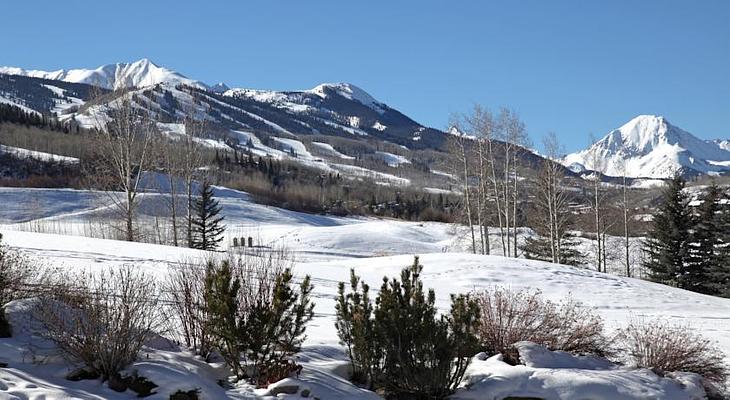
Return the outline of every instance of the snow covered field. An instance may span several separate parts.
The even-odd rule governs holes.
[[[297,384],[310,389],[313,395],[323,399],[356,398],[377,398],[373,394],[354,387],[346,379],[346,358],[338,342],[334,325],[334,299],[338,282],[348,280],[351,267],[373,288],[378,288],[383,276],[395,276],[419,254],[424,268],[422,276],[425,286],[436,289],[437,304],[442,311],[449,307],[449,295],[502,285],[517,289],[527,288],[540,289],[547,298],[557,300],[570,296],[595,309],[604,319],[609,330],[623,326],[632,318],[661,317],[686,325],[716,341],[730,355],[730,300],[702,295],[639,280],[598,273],[590,270],[528,260],[468,254],[451,225],[436,223],[418,223],[367,218],[345,218],[304,214],[252,203],[245,193],[219,188],[217,194],[224,208],[229,237],[253,236],[260,245],[273,247],[284,244],[298,260],[294,272],[299,276],[310,274],[314,283],[315,317],[308,327],[306,344],[299,358],[305,368]],[[2,188],[0,192],[0,229],[5,243],[43,260],[44,265],[80,270],[93,270],[114,265],[133,265],[160,279],[164,278],[170,263],[186,259],[208,257],[205,252],[177,247],[21,231],[19,223],[37,219],[51,220],[58,224],[75,224],[100,211],[99,202],[104,203],[99,193],[82,191]],[[70,367],[56,358],[47,358],[41,365],[33,364],[45,356],[35,347],[30,347],[28,341],[40,340],[22,336],[18,339],[0,340],[0,362],[9,362],[10,368],[0,369],[0,399],[83,398],[127,398],[131,395],[112,392],[95,381],[70,382],[63,379]],[[247,398],[271,394],[265,390],[243,386],[225,391],[213,383],[222,370],[203,363],[174,347],[149,350],[150,359],[141,360],[132,367],[164,381],[168,388],[202,388],[205,398]],[[606,392],[596,399],[625,398],[654,398],[691,398],[673,381],[634,375],[622,370],[597,372],[585,376],[586,382],[606,388],[621,381],[628,392]],[[535,365],[513,370],[494,359],[476,359],[471,369],[476,388],[482,387],[484,391],[461,391],[457,398],[475,398],[494,389],[494,380],[487,379],[489,374],[517,374],[526,378],[542,376],[546,386],[564,384],[568,373]],[[655,391],[628,395],[642,383],[654,385]],[[18,304],[8,313],[22,316],[23,304]],[[580,398],[581,393],[565,394],[556,390],[561,396],[552,398]],[[151,398],[166,398],[162,392]],[[37,206],[27,207],[33,201]]]

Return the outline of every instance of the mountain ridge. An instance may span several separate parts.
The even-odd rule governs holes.
[[[127,63],[106,64],[93,69],[62,69],[54,71],[28,70],[17,67],[0,66],[0,74],[15,75],[76,83],[81,83],[93,85],[112,90],[124,88],[141,87],[149,86],[161,83],[184,84],[204,88],[209,88],[204,83],[191,79],[177,72],[158,65],[146,58]]]

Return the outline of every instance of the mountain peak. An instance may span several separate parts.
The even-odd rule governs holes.
[[[678,171],[710,174],[730,170],[730,153],[715,143],[701,140],[690,133],[669,123],[665,116],[653,115],[639,115],[617,129],[613,130],[588,149],[566,156],[562,162],[567,166],[582,165],[589,169],[598,171],[607,175],[618,176],[625,175],[633,177],[668,178]]]
[[[157,66],[153,61],[148,58],[144,57],[131,64],[141,64],[146,65],[150,64],[154,66]]]
[[[362,89],[351,83],[339,82],[341,83],[323,83],[307,91],[325,99],[330,93],[335,93],[350,100],[357,101],[364,105],[381,112],[383,103],[378,101]]]
[[[209,87],[212,92],[221,94],[226,92],[226,91],[230,90],[229,86],[227,85],[223,82],[220,82],[216,84]]]

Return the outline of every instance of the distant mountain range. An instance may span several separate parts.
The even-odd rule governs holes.
[[[13,67],[0,67],[0,102],[10,103],[41,113],[54,113],[64,120],[74,120],[85,126],[92,122],[91,113],[95,107],[84,107],[89,98],[90,84],[108,90],[130,87],[140,100],[138,106],[150,109],[163,122],[174,122],[194,104],[197,110],[206,114],[205,118],[225,129],[246,130],[287,137],[303,134],[327,135],[351,138],[368,138],[388,141],[412,149],[435,148],[440,147],[447,136],[444,132],[424,126],[385,104],[378,101],[361,89],[349,83],[321,84],[310,90],[280,92],[237,88],[231,89],[223,83],[210,86],[143,59],[134,63],[105,65],[95,69],[75,69],[50,72],[29,70]]]
[[[639,178],[666,178],[678,173],[686,175],[721,174],[730,172],[730,143],[727,139],[709,140],[701,140],[690,133],[673,125],[665,117],[650,115],[639,115],[619,128],[612,131],[587,149],[567,155],[562,162],[575,172],[597,171],[610,176],[624,176]]]
[[[240,145],[241,131],[269,143],[272,137],[295,139],[302,135],[333,136],[354,142],[365,141],[376,145],[380,141],[396,144],[409,150],[442,149],[448,133],[422,125],[352,84],[346,83],[325,83],[308,90],[274,91],[229,87],[224,83],[209,85],[155,64],[146,58],[135,62],[104,65],[95,69],[73,69],[48,72],[11,67],[0,67],[0,103],[14,104],[30,112],[56,115],[63,121],[73,121],[83,126],[94,125],[94,113],[104,111],[98,102],[89,103],[93,86],[108,92],[123,88],[132,90],[137,105],[152,112],[165,130],[190,111],[212,123],[211,135],[233,147]],[[689,175],[727,173],[730,169],[730,139],[704,141],[669,123],[663,116],[641,115],[608,134],[588,149],[568,155],[562,161],[570,169],[578,174],[596,170],[608,176],[621,176],[625,172],[627,176],[639,178],[666,178],[677,172]],[[523,157],[534,166],[541,157],[531,152],[525,152]],[[104,102],[114,101],[115,94],[104,96]]]

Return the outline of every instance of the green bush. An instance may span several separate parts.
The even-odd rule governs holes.
[[[470,359],[478,350],[478,344],[475,334],[479,317],[479,310],[476,302],[466,295],[452,296],[451,312],[447,315],[437,316],[434,290],[425,292],[420,277],[422,268],[416,256],[412,265],[402,270],[400,279],[384,280],[373,308],[368,295],[368,286],[362,283],[358,289],[359,278],[351,272],[350,293],[345,293],[345,283],[340,283],[336,309],[338,335],[347,349],[353,368],[353,379],[373,389],[384,391],[388,398],[444,398],[455,390],[462,378]]]

